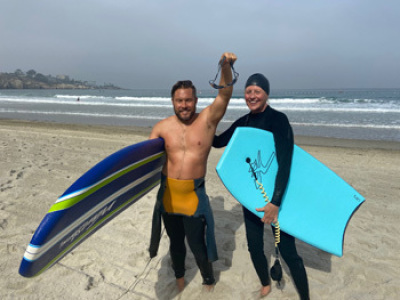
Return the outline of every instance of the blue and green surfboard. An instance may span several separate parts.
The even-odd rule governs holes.
[[[35,232],[26,250],[20,266],[19,273],[25,277],[37,276],[53,265],[83,241],[129,206],[134,203],[159,184],[161,169],[165,160],[164,141],[159,139],[148,140],[124,148],[109,156],[88,171],[67,189],[61,197],[53,204]]]

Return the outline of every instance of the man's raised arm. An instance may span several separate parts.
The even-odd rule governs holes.
[[[209,106],[210,112],[209,117],[209,121],[215,125],[220,121],[225,113],[227,107],[232,95],[233,91],[233,79],[231,67],[237,59],[236,55],[233,53],[225,52],[222,56],[220,60],[221,68],[221,76],[219,84],[219,90],[218,94],[213,103]]]

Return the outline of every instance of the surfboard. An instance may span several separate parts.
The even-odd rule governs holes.
[[[291,171],[287,188],[280,207],[278,218],[281,230],[313,246],[340,257],[343,255],[343,244],[345,229],[352,215],[365,199],[352,187],[325,165],[295,144],[292,162]],[[264,207],[266,203],[259,186],[256,182],[255,176],[262,185],[270,200],[273,194],[275,179],[278,168],[276,157],[274,140],[272,133],[263,130],[247,127],[239,127],[235,131],[217,165],[216,170],[222,182],[230,192],[242,205],[262,219],[264,212],[256,212],[256,208]]]
[[[25,277],[37,276],[53,265],[82,242],[104,225],[159,184],[160,180],[161,169],[165,160],[164,141],[160,138],[141,142],[122,149],[107,157],[85,173],[63,193],[51,207],[36,230],[25,252],[18,272]]]

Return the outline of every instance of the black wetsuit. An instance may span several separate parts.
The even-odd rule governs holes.
[[[289,178],[294,145],[293,132],[286,115],[273,109],[268,105],[264,112],[255,114],[250,113],[245,115],[234,122],[230,128],[220,135],[214,138],[213,146],[218,148],[226,146],[233,134],[234,130],[238,127],[252,127],[262,129],[271,132],[274,137],[278,166],[278,171],[275,183],[274,193],[271,202],[275,205],[280,206]],[[244,217],[248,247],[253,264],[263,286],[269,285],[270,281],[268,263],[264,251],[263,237],[264,225],[258,217],[243,207]],[[301,299],[309,299],[309,293],[307,276],[302,259],[297,252],[294,237],[281,231],[281,236],[279,245],[279,249],[282,257],[288,266]],[[273,231],[274,227],[271,226]]]
[[[149,250],[151,258],[155,257],[158,251],[161,235],[161,218],[163,219],[166,231],[170,239],[170,254],[176,278],[182,278],[185,274],[185,259],[186,255],[185,236],[189,246],[192,251],[203,278],[203,284],[210,285],[215,284],[215,279],[212,264],[210,264],[218,259],[214,230],[214,219],[208,197],[206,193],[204,177],[193,180],[196,194],[199,200],[197,209],[193,216],[188,216],[166,212],[163,203],[163,198],[166,188],[166,176],[162,174],[161,179],[160,188],[157,195],[157,199],[153,213],[151,240]]]

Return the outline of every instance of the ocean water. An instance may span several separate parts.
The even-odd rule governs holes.
[[[270,105],[274,108],[283,112],[287,115],[293,127],[295,135],[357,139],[393,141],[400,141],[400,89],[364,89],[316,90],[271,90]],[[0,118],[81,124],[92,124],[151,127],[160,120],[173,114],[169,90],[0,90]],[[218,128],[218,132],[226,129],[235,120],[248,112],[243,96],[243,91],[238,90],[234,92],[226,113]],[[213,101],[218,91],[213,90],[198,90],[198,111],[202,110]]]

